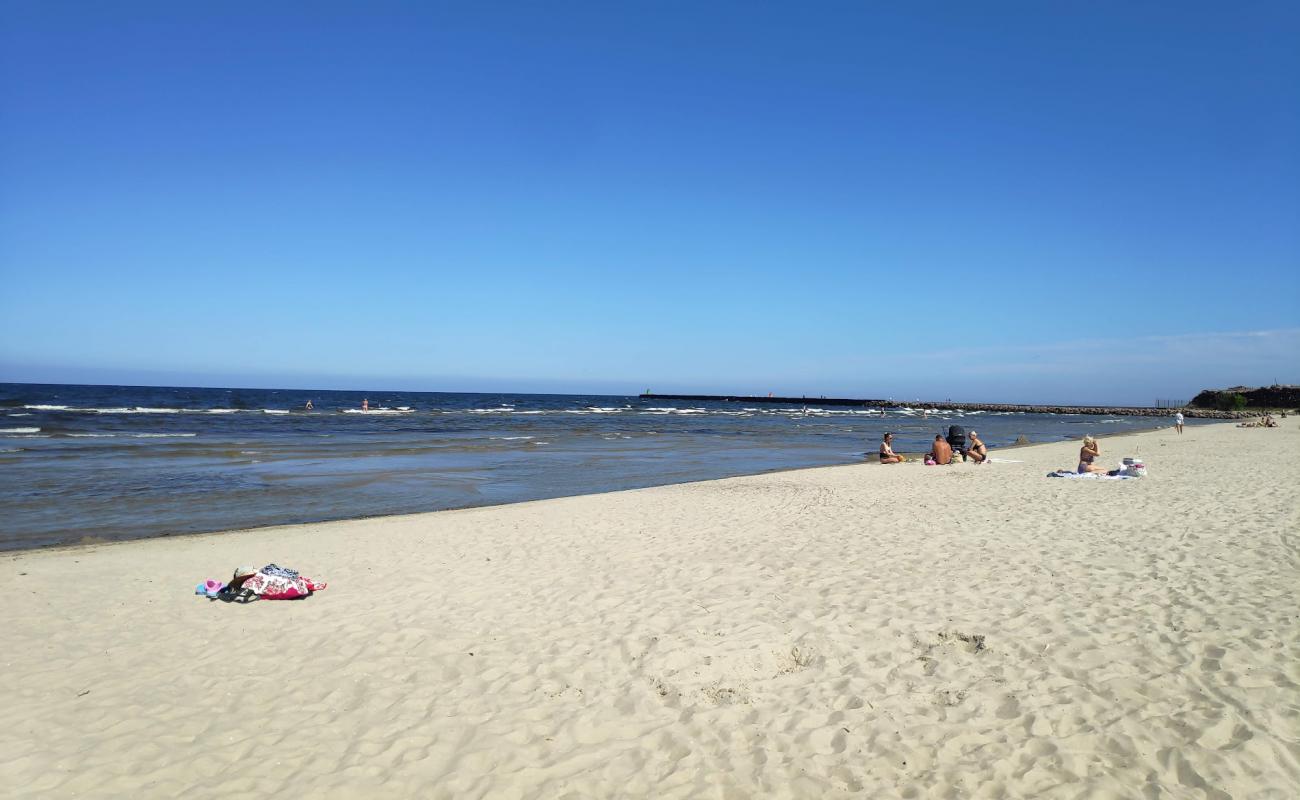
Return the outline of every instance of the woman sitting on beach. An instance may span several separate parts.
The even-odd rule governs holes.
[[[1100,455],[1098,442],[1090,435],[1084,437],[1080,453],[1080,458],[1077,472],[1081,474],[1086,473],[1107,473],[1105,467],[1093,463]]]
[[[982,463],[987,460],[987,449],[984,443],[978,437],[978,433],[972,430],[969,434],[969,443],[967,447],[966,454],[969,458],[974,460],[976,464]]]
[[[895,453],[892,449],[892,441],[893,437],[892,433],[886,433],[880,446],[879,453],[880,463],[884,464],[901,463],[905,461],[904,457]]]

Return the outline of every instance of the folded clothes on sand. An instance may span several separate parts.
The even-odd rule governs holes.
[[[212,579],[208,579],[196,586],[195,594],[206,596],[210,598],[214,598],[226,587],[225,583]]]

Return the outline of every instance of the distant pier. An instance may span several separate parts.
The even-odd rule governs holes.
[[[769,404],[811,406],[847,406],[876,409],[900,409],[905,408],[924,409],[937,408],[970,411],[1135,416],[1168,416],[1180,409],[1186,417],[1228,419],[1246,418],[1259,415],[1240,412],[1183,408],[1179,409],[1148,407],[1021,405],[1014,404],[919,401],[908,402],[886,399],[752,396],[669,394],[645,393],[638,396],[643,400],[668,400],[698,402],[725,402],[749,404]]]

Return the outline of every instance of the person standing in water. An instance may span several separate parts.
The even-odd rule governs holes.
[[[362,407],[363,412],[369,410],[368,398],[363,398]]]
[[[311,399],[308,399],[305,404],[305,411],[309,411],[313,410],[313,404]]]

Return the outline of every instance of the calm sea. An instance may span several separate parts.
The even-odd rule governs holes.
[[[112,540],[484,505],[691,481],[807,466],[853,463],[876,450],[883,431],[894,431],[900,452],[925,452],[934,435],[954,423],[978,430],[990,447],[1009,444],[1022,435],[1035,443],[1168,425],[1168,418],[966,413],[939,408],[890,411],[809,405],[794,407],[652,401],[616,396],[475,394],[0,384],[0,550],[85,541]]]

